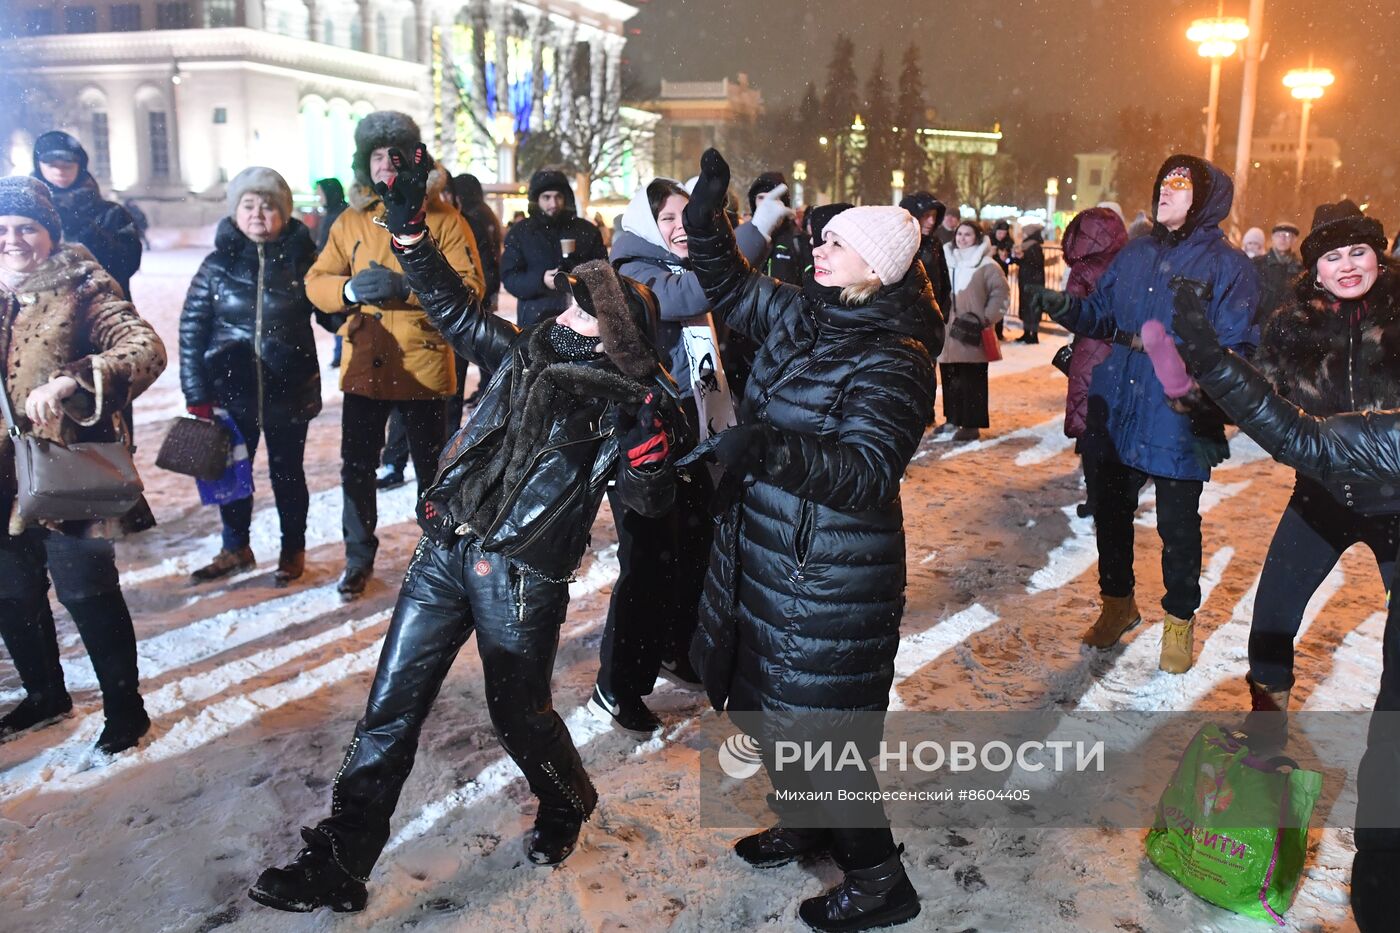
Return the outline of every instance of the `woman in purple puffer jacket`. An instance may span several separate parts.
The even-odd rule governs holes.
[[[1068,225],[1063,240],[1064,257],[1071,269],[1064,288],[1067,293],[1082,298],[1091,295],[1103,273],[1128,240],[1128,234],[1120,215],[1108,207],[1096,207],[1079,213]],[[1086,430],[1090,386],[1094,368],[1110,354],[1111,342],[1080,336],[1073,339],[1068,372],[1069,381],[1064,432],[1067,437],[1076,439],[1076,453],[1080,453],[1078,441]],[[1077,507],[1080,518],[1092,516],[1095,499],[1095,484],[1092,458],[1082,458],[1086,488],[1086,502]]]

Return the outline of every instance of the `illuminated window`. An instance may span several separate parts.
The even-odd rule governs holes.
[[[208,27],[213,28],[237,26],[236,0],[205,0],[205,14]]]
[[[158,111],[148,112],[148,135],[151,159],[151,174],[153,178],[164,180],[170,178],[169,138],[166,112]]]
[[[111,175],[111,168],[109,134],[108,115],[104,112],[93,112],[91,116],[92,144],[92,164],[93,172],[98,178],[109,179]]]

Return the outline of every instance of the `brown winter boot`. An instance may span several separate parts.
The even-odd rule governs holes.
[[[1247,674],[1246,679],[1250,690],[1251,711],[1245,718],[1239,730],[1246,734],[1246,741],[1250,748],[1257,753],[1281,750],[1288,741],[1288,711],[1291,688],[1276,689],[1257,683]]]
[[[252,569],[256,566],[256,560],[249,546],[234,551],[220,550],[209,564],[194,571],[191,575],[192,583],[200,583],[215,580],[239,572]]]
[[[1100,614],[1094,625],[1083,634],[1082,641],[1089,646],[1099,649],[1107,649],[1117,644],[1122,635],[1140,623],[1143,619],[1135,601],[1134,595],[1130,593],[1127,597],[1102,596],[1103,604]]]
[[[1194,616],[1184,621],[1168,613],[1164,619],[1159,666],[1161,670],[1175,674],[1185,674],[1192,667],[1194,647]]]
[[[280,554],[277,570],[275,571],[274,578],[275,585],[280,588],[286,587],[303,575],[305,570],[305,550],[288,550],[284,549]]]

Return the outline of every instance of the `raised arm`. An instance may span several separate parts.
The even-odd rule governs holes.
[[[426,189],[432,160],[421,142],[410,157],[393,148],[389,153],[397,172],[392,182],[378,184],[377,189],[386,206],[384,222],[393,238],[393,247],[409,284],[432,323],[458,354],[486,369],[498,369],[507,358],[513,341],[519,331],[514,324],[484,310],[477,289],[466,282],[429,235],[426,222]]]
[[[781,284],[754,271],[737,246],[732,228],[722,209],[729,182],[729,167],[715,149],[708,149],[702,158],[701,173],[684,212],[684,223],[689,239],[690,260],[716,318],[731,328],[761,343],[784,315],[797,312],[802,300],[800,288]]]
[[[1174,323],[1182,356],[1201,389],[1245,432],[1281,463],[1320,480],[1368,480],[1380,482],[1400,482],[1400,412],[1354,412],[1322,419],[1309,415],[1274,391],[1267,378],[1236,353],[1222,347],[1202,304],[1186,289],[1177,293]]]

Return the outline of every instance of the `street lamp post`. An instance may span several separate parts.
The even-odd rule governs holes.
[[[805,160],[795,160],[793,164],[793,178],[794,182],[793,201],[796,208],[801,209],[805,204],[804,193],[805,183],[807,179],[807,164]]]
[[[1046,182],[1045,193],[1047,200],[1047,214],[1045,227],[1048,233],[1054,222],[1054,218],[1057,208],[1057,200],[1059,192],[1059,179],[1056,177],[1049,177]]]
[[[905,173],[903,169],[893,169],[891,175],[892,197],[892,203],[896,205],[901,201],[904,195],[905,179]]]
[[[1205,160],[1213,161],[1217,126],[1222,60],[1233,55],[1239,43],[1249,37],[1248,21],[1239,17],[1218,16],[1194,20],[1187,32],[1188,40],[1197,43],[1199,56],[1211,59],[1211,74],[1206,126]]]
[[[1292,96],[1302,102],[1302,111],[1296,165],[1295,198],[1301,207],[1302,188],[1306,162],[1310,116],[1313,102],[1321,98],[1325,89],[1334,83],[1335,77],[1328,68],[1314,68],[1310,58],[1309,67],[1287,71],[1282,83],[1290,90]]]

